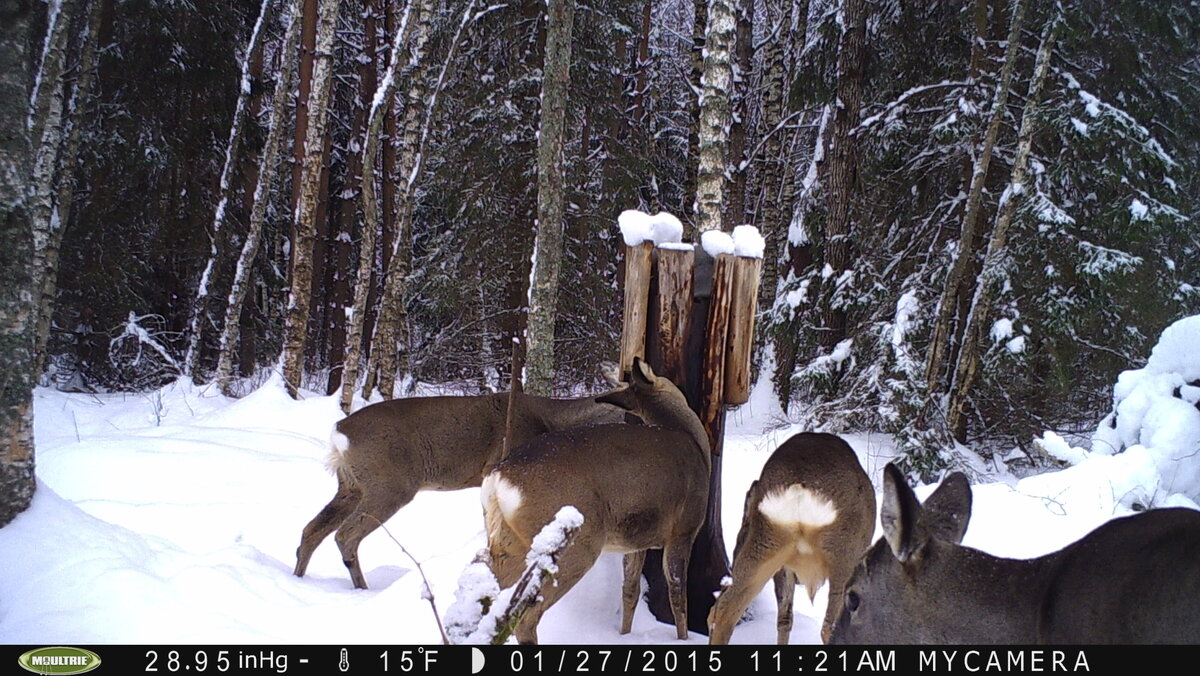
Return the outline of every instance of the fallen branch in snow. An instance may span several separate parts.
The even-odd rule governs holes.
[[[447,613],[447,627],[453,644],[480,644],[503,645],[512,634],[525,613],[539,599],[542,586],[557,573],[557,559],[583,523],[583,516],[573,506],[565,506],[556,515],[555,519],[545,526],[534,539],[529,553],[526,558],[527,567],[515,584],[511,587],[501,590],[487,563],[489,556],[483,550],[460,576],[456,600]]]

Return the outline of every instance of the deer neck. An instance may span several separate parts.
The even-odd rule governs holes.
[[[596,403],[593,397],[586,397],[575,399],[556,399],[526,396],[524,400],[533,414],[537,416],[548,430],[556,431],[591,425],[622,422],[623,414],[615,408]]]
[[[947,575],[940,587],[946,602],[938,605],[954,616],[946,621],[954,628],[956,642],[1030,644],[1036,643],[1042,602],[1049,570],[1053,567],[1055,554],[1027,560],[996,557],[972,548],[938,542],[934,545],[944,554],[950,554],[950,548],[956,550],[948,557],[958,575]],[[955,599],[970,598],[975,600],[969,612],[963,613],[961,605],[951,602]]]

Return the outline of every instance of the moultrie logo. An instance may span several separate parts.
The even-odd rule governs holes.
[[[57,646],[40,648],[24,653],[18,658],[18,662],[21,667],[34,673],[50,675],[79,674],[93,670],[100,665],[101,659],[97,654],[88,650],[72,647]]]

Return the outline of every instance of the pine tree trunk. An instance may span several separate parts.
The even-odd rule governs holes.
[[[574,0],[549,0],[546,48],[543,75],[537,159],[538,171],[538,213],[531,286],[525,387],[528,393],[548,397],[553,393],[555,321],[557,314],[558,284],[563,252],[564,187],[563,182],[563,151],[567,97],[570,80],[571,38],[574,13]]]
[[[732,53],[736,30],[736,20],[731,0],[713,0],[710,4],[705,46],[705,54],[700,105],[699,158],[696,199],[697,209],[697,231],[702,232],[722,229],[722,210],[725,187],[725,163],[728,146],[730,115],[730,91],[732,84]]]
[[[1022,0],[1015,0],[1008,39],[1006,54],[995,93],[989,122],[972,173],[966,208],[960,232],[959,244],[944,286],[931,336],[926,366],[927,391],[932,396],[940,395],[950,353],[958,341],[952,325],[955,313],[963,298],[973,293],[966,283],[967,273],[979,252],[979,215],[983,204],[982,194],[991,158],[998,138],[1019,49],[1021,32],[1026,2]]]
[[[240,321],[255,259],[258,253],[271,193],[278,171],[279,158],[282,153],[288,101],[295,72],[301,23],[301,0],[289,0],[287,28],[280,50],[279,67],[267,124],[267,136],[260,162],[247,235],[237,262],[227,303],[220,341],[216,379],[222,392],[229,396],[233,395],[233,360],[239,345]]]
[[[30,26],[33,0],[0,0],[0,435],[0,528],[8,524],[31,504],[36,485],[34,470],[33,407],[34,370],[37,320],[38,272],[34,259],[33,222],[28,206],[33,150],[27,125],[28,101]]]
[[[385,121],[391,118],[389,111],[395,96],[397,69],[411,30],[410,20],[412,3],[408,3],[400,20],[383,80],[377,87],[368,116],[362,159],[361,205],[364,221],[361,233],[360,254],[356,276],[353,306],[350,316],[341,392],[341,408],[349,414],[357,385],[366,316],[373,283],[372,272],[378,251],[379,210],[376,189],[376,159],[383,141],[381,133]]]
[[[850,133],[859,123],[864,76],[866,17],[865,0],[845,0],[842,9],[843,32],[839,46],[837,66],[837,104],[835,108],[831,141],[828,150],[825,235],[823,245],[824,262],[832,272],[823,288],[821,345],[832,347],[846,338],[846,313],[843,300],[839,298],[839,283],[853,266],[852,242],[856,229],[849,206],[856,189],[857,169],[857,140]]]
[[[44,253],[40,258],[42,264],[36,353],[35,374],[40,374],[46,359],[46,350],[58,287],[59,257],[64,232],[70,220],[75,187],[75,173],[81,142],[85,106],[91,94],[92,84],[95,78],[95,65],[103,0],[89,0],[90,4],[83,42],[80,48],[79,72],[68,109],[69,127],[59,161],[60,169],[57,185],[57,194],[50,220],[49,236]]]
[[[1003,280],[1007,258],[1007,235],[1016,209],[1024,195],[1033,135],[1037,126],[1037,106],[1049,67],[1049,62],[1060,23],[1057,17],[1045,27],[1023,111],[1017,142],[1017,150],[1011,172],[1009,185],[1001,199],[998,215],[991,234],[972,304],[963,333],[963,339],[951,384],[951,394],[947,410],[947,426],[960,443],[965,441],[967,402],[978,376],[981,358],[980,353],[989,334],[989,323],[995,295]]]
[[[284,331],[282,365],[284,380],[291,395],[297,397],[301,385],[309,311],[311,306],[311,284],[313,276],[313,251],[321,180],[324,168],[322,162],[326,138],[330,92],[332,87],[333,43],[340,2],[336,0],[320,0],[312,86],[307,106],[309,117],[301,182],[300,200],[296,213],[295,231],[297,236],[293,242],[291,283]]]
[[[225,254],[227,235],[224,226],[227,211],[232,195],[233,177],[242,140],[244,125],[251,98],[251,65],[262,42],[262,35],[273,0],[262,0],[258,17],[249,39],[243,59],[239,83],[239,90],[227,143],[224,163],[219,182],[219,199],[210,230],[210,254],[199,281],[192,309],[189,330],[189,342],[185,362],[185,373],[198,383],[202,380],[199,371],[199,363],[205,325],[211,311],[210,300],[213,274]]]
[[[782,28],[791,24],[793,0],[781,0],[777,21],[780,28],[773,33],[778,37],[766,41],[763,50],[763,76],[762,127],[768,136],[765,140],[761,184],[764,197],[760,216],[757,220],[758,227],[766,242],[759,296],[759,307],[770,308],[774,302],[782,245],[786,232],[784,214],[790,212],[790,205],[784,202],[783,179],[786,164],[784,154],[789,133],[779,127],[784,121],[783,96],[787,81],[784,53],[784,38],[788,33]]]

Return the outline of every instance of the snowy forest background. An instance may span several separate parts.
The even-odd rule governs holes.
[[[700,231],[754,223],[767,239],[756,357],[795,422],[832,431],[879,431],[892,434],[909,469],[927,476],[955,461],[956,442],[985,456],[1019,447],[1033,464],[1044,461],[1030,442],[1039,434],[1090,435],[1111,408],[1116,373],[1141,366],[1165,326],[1200,309],[1200,116],[1200,3],[1192,1],[974,0],[594,0],[590,1],[302,0],[0,0],[4,143],[1,198],[6,429],[21,429],[34,380],[66,390],[142,392],[183,376],[244,395],[279,370],[292,387],[402,397],[416,381],[458,383],[466,391],[506,390],[540,340],[553,346],[550,371],[529,370],[534,388],[561,394],[597,385],[602,361],[615,359],[620,328],[618,213],[631,208],[678,215],[690,241]],[[3,463],[32,473],[32,458],[13,441]],[[556,264],[562,266],[549,306],[538,301]]]

